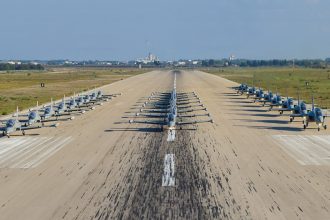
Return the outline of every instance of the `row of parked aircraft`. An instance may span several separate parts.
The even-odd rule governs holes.
[[[149,120],[142,120],[130,119],[128,123],[136,123],[153,124],[160,125],[162,130],[167,130],[171,131],[179,129],[181,130],[183,125],[188,125],[206,122],[210,122],[213,123],[209,113],[197,113],[203,111],[208,111],[201,102],[200,98],[193,92],[183,92],[177,93],[176,88],[176,75],[180,71],[174,71],[174,89],[170,92],[156,92],[151,94],[147,99],[148,100],[143,100],[143,103],[139,110],[139,112],[135,113],[135,118],[144,118]],[[193,118],[199,118],[195,120],[190,120]],[[156,120],[160,118],[162,120]]]
[[[61,102],[55,103],[51,100],[50,104],[46,106],[46,105],[40,108],[37,101],[37,107],[31,109],[25,114],[19,114],[18,106],[15,114],[11,119],[5,120],[1,120],[0,123],[3,126],[0,126],[0,130],[3,136],[7,136],[9,138],[11,133],[18,131],[21,131],[24,136],[26,130],[35,129],[45,127],[45,122],[58,121],[59,117],[68,116],[70,117],[63,120],[73,120],[75,115],[80,114],[84,114],[86,111],[95,109],[95,105],[102,105],[104,101],[107,101],[113,97],[115,97],[120,94],[105,95],[101,90],[97,91],[94,91],[76,96],[76,94],[67,100],[64,96]],[[54,124],[47,127],[57,127],[58,123]]]
[[[281,115],[284,112],[290,112],[289,119],[291,123],[297,118],[302,118],[303,128],[305,129],[312,123],[316,123],[318,131],[322,128],[327,129],[327,124],[326,126],[325,120],[327,116],[321,108],[315,107],[314,98],[312,96],[312,104],[310,108],[308,108],[307,104],[299,98],[299,93],[298,95],[298,99],[297,101],[290,97],[282,97],[280,94],[276,93],[275,94],[270,91],[265,92],[263,89],[250,86],[246,84],[242,84],[235,88],[238,94],[245,95],[249,98],[251,98],[256,102],[262,103],[263,106],[269,105],[269,111],[274,111],[272,110],[278,111]]]

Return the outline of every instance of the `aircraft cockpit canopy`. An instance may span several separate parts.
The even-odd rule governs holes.
[[[6,122],[6,127],[14,127],[15,121],[14,119],[11,119]]]
[[[29,120],[34,119],[37,117],[37,113],[35,111],[31,111],[33,112],[30,112],[28,118]]]

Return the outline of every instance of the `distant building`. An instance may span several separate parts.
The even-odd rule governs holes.
[[[231,61],[235,60],[235,55],[230,55],[229,60]]]
[[[157,56],[151,53],[149,53],[148,56],[142,59],[137,59],[137,63],[141,63],[145,64],[152,63],[160,61],[159,60]]]
[[[9,64],[14,65],[21,65],[22,63],[18,61],[8,61],[5,63]]]

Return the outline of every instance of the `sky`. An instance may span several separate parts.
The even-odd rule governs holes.
[[[17,59],[38,59],[42,60],[53,59],[88,60],[130,60],[144,57],[150,52],[154,53],[162,60],[193,59],[215,59],[226,58],[233,54],[236,58],[259,59],[282,59],[325,58],[330,57],[330,0],[324,0],[122,0],[118,1],[110,0],[0,0],[0,60]]]

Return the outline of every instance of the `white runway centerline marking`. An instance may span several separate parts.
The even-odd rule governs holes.
[[[272,135],[273,139],[276,140],[283,150],[297,161],[302,165],[330,165],[330,135]]]
[[[168,134],[167,141],[170,142],[175,140],[175,134],[176,136],[175,130],[168,130]]]
[[[166,154],[164,160],[164,173],[162,179],[162,186],[174,186],[175,184],[175,176],[174,178],[175,172],[175,165],[174,154]]]
[[[40,137],[13,137],[9,139],[4,138],[0,139],[0,168],[33,168],[37,166],[49,158],[72,140],[72,137],[60,137],[56,138]]]

